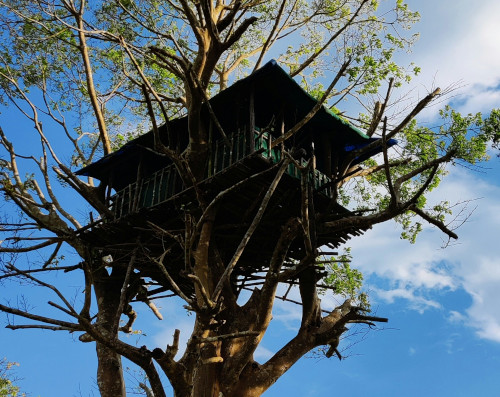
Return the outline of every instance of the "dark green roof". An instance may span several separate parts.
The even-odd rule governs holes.
[[[285,118],[289,124],[289,128],[302,119],[316,105],[317,100],[302,89],[298,83],[273,60],[272,60],[249,76],[236,82],[231,86],[213,97],[210,101],[217,117],[221,119],[221,123],[229,125],[233,123],[231,119],[237,117],[238,113],[236,107],[242,97],[248,98],[253,89],[255,97],[255,106],[256,124],[260,126],[285,107]],[[334,113],[323,106],[309,122],[307,126],[313,126],[316,131],[321,132],[326,131],[332,134],[333,140],[340,144],[360,144],[368,139],[366,135]]]
[[[256,126],[263,127],[267,126],[274,116],[284,111],[285,122],[289,128],[302,119],[317,104],[317,100],[310,95],[273,60],[247,77],[236,82],[231,86],[214,96],[210,101],[212,107],[226,133],[234,132],[235,126],[240,125],[242,117],[248,117],[248,105],[250,94],[254,94],[255,118]],[[119,170],[114,177],[114,184],[120,186],[127,183],[137,166],[141,157],[148,156],[152,165],[162,163],[168,160],[152,153],[146,149],[153,147],[153,134],[151,131],[129,142],[115,152],[110,154],[78,171],[78,175],[92,176],[103,181],[112,170]],[[359,147],[367,144],[372,140],[356,128],[323,106],[319,110],[298,135],[305,135],[312,134],[312,140],[320,136],[327,136],[332,143],[341,150],[350,151],[354,147]],[[172,121],[168,124],[180,133],[181,147],[185,147],[188,141],[186,116]],[[203,117],[208,120],[209,115],[205,105]],[[160,129],[160,135],[166,135],[166,129],[164,125]],[[122,184],[117,178],[124,179]]]

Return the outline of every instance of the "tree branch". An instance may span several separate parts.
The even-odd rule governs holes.
[[[227,266],[216,287],[212,295],[211,300],[215,302],[218,298],[224,284],[229,277],[237,263],[253,233],[258,226],[261,220],[269,202],[278,184],[286,170],[289,163],[289,159],[284,159],[282,164],[263,199],[260,207],[252,222],[240,243],[235,252],[231,260]]]
[[[456,239],[458,239],[458,235],[449,229],[440,221],[434,218],[428,214],[424,211],[420,209],[415,205],[413,205],[408,208],[428,222],[437,227],[443,232],[451,238]]]

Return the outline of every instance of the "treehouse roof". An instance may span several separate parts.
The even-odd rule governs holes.
[[[285,114],[285,122],[288,122],[290,128],[308,114],[318,101],[304,90],[290,75],[279,66],[275,60],[272,60],[251,75],[238,81],[212,98],[210,102],[218,118],[222,119],[220,124],[230,124],[230,119],[238,116],[237,106],[242,103],[241,98],[249,98],[253,90],[255,111],[256,125],[264,127],[269,120],[283,110]],[[357,144],[366,143],[368,136],[328,109],[322,106],[306,126],[313,126],[316,132],[326,131],[330,133],[334,139],[344,144]]]
[[[255,121],[255,125],[261,127],[268,126],[275,116],[282,112],[286,127],[290,128],[304,117],[317,104],[317,100],[303,90],[297,82],[277,64],[276,60],[272,60],[250,75],[236,82],[210,99],[210,104],[226,133],[234,132],[241,119],[248,114],[248,108],[251,95],[253,94]],[[123,185],[117,180],[136,171],[140,158],[144,163],[157,164],[167,161],[164,157],[151,151],[153,147],[153,133],[150,131],[129,142],[118,150],[76,172],[79,175],[90,176],[104,181],[113,169],[119,169],[119,175],[115,175],[115,185]],[[365,146],[374,139],[369,137],[323,106],[297,135],[312,134],[313,141],[321,136],[326,136],[340,151],[347,152]],[[169,121],[169,130],[174,131],[181,147],[185,147],[188,141],[187,130],[187,116]],[[167,129],[165,125],[159,128],[161,138],[166,142]],[[205,104],[202,116],[207,122],[211,119]],[[358,161],[363,160],[380,151],[376,150]],[[218,134],[217,129],[213,133]]]

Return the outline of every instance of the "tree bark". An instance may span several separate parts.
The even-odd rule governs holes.
[[[113,279],[114,270],[111,276],[107,274],[106,270],[102,269],[98,277],[94,278],[94,285],[98,309],[97,324],[99,332],[110,339],[116,338],[118,335],[110,335],[116,316],[120,301],[120,294],[121,284]],[[97,381],[101,397],[126,397],[125,384],[121,359],[120,355],[99,342],[96,342],[96,351],[98,360],[97,377]]]

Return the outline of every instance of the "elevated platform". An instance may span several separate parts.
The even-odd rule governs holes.
[[[185,253],[178,241],[183,239],[185,234],[185,217],[187,213],[199,217],[201,213],[193,187],[176,192],[174,188],[181,187],[172,175],[173,170],[163,170],[139,185],[128,187],[112,198],[114,219],[106,219],[80,232],[80,236],[94,247],[112,255],[116,264],[126,266],[130,254],[138,239],[147,250],[139,255],[137,268],[141,277],[152,279],[161,286],[161,290],[170,290],[171,286],[151,257],[157,258],[166,251],[165,265],[170,274],[187,295],[193,294],[192,282],[185,277],[188,266],[185,262]],[[198,187],[209,201],[216,197],[219,193],[239,183],[237,187],[224,196],[219,205],[215,221],[214,239],[225,265],[230,260],[259,208],[261,201],[277,171],[275,164],[279,156],[261,147],[258,151],[233,162],[199,184]],[[266,270],[282,227],[289,219],[300,215],[301,201],[299,171],[292,165],[283,176],[264,214],[262,221],[249,242],[233,274],[234,277],[247,277]],[[353,235],[358,235],[363,232],[355,229],[336,235],[318,235],[318,243],[335,247],[343,243]],[[317,213],[324,213],[331,204],[328,188],[313,194],[313,202]],[[290,262],[301,258],[304,248],[302,240],[297,240],[292,243],[289,255]],[[347,216],[350,212],[339,205],[333,205],[329,212],[330,218]],[[317,181],[317,188],[328,181],[326,177]]]

